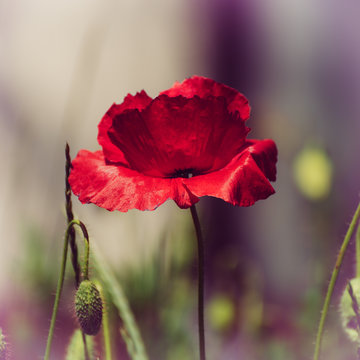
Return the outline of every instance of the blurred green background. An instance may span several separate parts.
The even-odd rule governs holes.
[[[0,325],[7,338],[14,359],[35,359],[43,356],[60,263],[65,222],[64,209],[64,146],[69,141],[73,158],[80,148],[97,150],[97,124],[113,102],[120,103],[126,94],[145,89],[151,97],[194,74],[206,76],[236,88],[248,97],[253,111],[248,124],[252,129],[249,138],[274,138],[279,150],[278,176],[275,195],[248,208],[236,208],[217,199],[203,198],[198,206],[206,240],[206,335],[209,360],[303,360],[311,358],[322,302],[337,250],[359,199],[360,183],[359,99],[360,85],[359,3],[354,1],[201,0],[64,1],[60,2],[0,0],[0,149],[2,156],[0,187]],[[82,205],[74,198],[74,212],[88,227],[91,241],[97,244],[127,294],[151,358],[163,360],[197,359],[196,304],[196,248],[190,214],[169,201],[153,212],[110,213],[93,205]],[[329,360],[355,359],[356,349],[342,332],[338,311],[339,296],[355,270],[354,245],[352,241],[336,287],[323,344],[323,358]],[[62,359],[76,323],[72,308],[74,291],[72,271],[69,266],[55,334],[53,359]],[[128,359],[124,343],[119,334],[120,320],[110,307],[117,360]]]

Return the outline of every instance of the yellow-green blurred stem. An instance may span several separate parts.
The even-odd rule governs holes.
[[[337,278],[340,269],[347,247],[352,236],[360,216],[360,203],[359,203],[346,234],[343,242],[340,249],[332,274],[327,291],[322,311],[320,320],[316,339],[314,355],[313,359],[318,360],[320,355],[320,349],[322,337],[323,335],[325,322],[329,307],[331,298]]]
[[[357,228],[356,239],[356,277],[359,277],[360,279],[360,222]]]

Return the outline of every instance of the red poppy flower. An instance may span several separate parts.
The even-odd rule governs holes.
[[[202,195],[220,198],[234,205],[249,206],[259,199],[264,199],[275,192],[268,180],[274,181],[276,177],[277,148],[273,140],[246,140],[249,129],[245,125],[245,121],[249,118],[250,110],[247,99],[236,90],[207,78],[196,76],[176,84],[152,100],[144,90],[134,96],[128,94],[121,105],[112,105],[99,124],[98,140],[103,149],[95,152],[81,150],[73,161],[69,181],[72,189],[82,203],[92,203],[111,211],[115,210],[126,211],[135,208],[142,210],[153,210],[168,199],[173,199],[180,208],[187,208],[196,203]]]

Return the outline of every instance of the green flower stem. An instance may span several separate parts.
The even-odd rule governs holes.
[[[67,259],[68,246],[69,242],[70,232],[74,225],[78,225],[82,229],[85,241],[85,257],[84,276],[86,280],[88,277],[89,247],[89,243],[88,234],[85,226],[81,221],[77,220],[72,220],[68,225],[65,233],[64,240],[63,254],[62,257],[60,273],[58,281],[55,299],[51,321],[48,336],[45,355],[43,360],[47,360],[49,359],[51,347],[54,331],[60,298],[62,291],[65,274],[66,263]]]
[[[95,282],[96,286],[100,293],[101,299],[102,297],[103,309],[102,325],[103,329],[103,337],[105,352],[105,360],[112,360],[111,340],[110,336],[109,315],[107,306],[106,295],[103,288],[101,283],[97,280]]]
[[[126,344],[129,355],[134,360],[149,360],[138,328],[126,297],[121,286],[113,274],[104,260],[103,260],[97,247],[94,250],[94,246],[92,246],[92,258],[97,272],[109,294],[113,303],[117,309],[120,317],[123,323],[123,328],[122,330],[123,338]]]
[[[356,237],[356,277],[360,277],[360,222],[357,228]]]
[[[320,355],[320,350],[321,342],[324,330],[324,326],[330,303],[331,298],[337,278],[347,247],[355,229],[357,223],[360,216],[360,203],[359,203],[346,234],[337,257],[336,263],[332,273],[329,285],[327,291],[324,303],[322,310],[316,339],[314,355],[313,359],[318,360]]]
[[[204,243],[202,235],[201,228],[198,216],[195,206],[196,205],[192,205],[190,209],[196,233],[197,238],[198,250],[198,320],[199,342],[199,346],[200,360],[206,360],[205,347],[205,341],[204,318]]]
[[[90,360],[90,359],[87,343],[86,339],[86,335],[82,330],[82,338],[84,346],[84,352],[85,360]]]
[[[108,311],[105,307],[105,310],[103,314],[103,334],[105,349],[105,359],[108,360],[112,360],[111,344],[110,339],[109,317]]]

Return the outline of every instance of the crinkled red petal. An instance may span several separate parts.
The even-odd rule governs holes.
[[[125,111],[131,109],[137,109],[140,111],[146,107],[152,100],[146,93],[144,90],[134,96],[130,94],[126,96],[122,104],[113,104],[107,112],[103,117],[98,126],[98,143],[102,146],[105,156],[108,161],[115,162],[127,163],[126,159],[120,149],[111,142],[108,135],[108,132],[112,125],[112,122],[115,116],[121,114]]]
[[[271,140],[251,140],[246,143],[247,147],[226,166],[220,170],[207,174],[193,177],[189,179],[185,179],[185,184],[192,193],[198,197],[209,196],[220,198],[234,205],[241,206],[248,206],[252,205],[258,200],[266,198],[275,192],[268,179],[275,180],[276,174],[275,166],[277,159],[277,151],[275,143]]]
[[[93,203],[110,211],[117,210],[124,212],[135,208],[141,210],[153,210],[168,199],[173,199],[180,208],[187,208],[196,203],[199,199],[189,191],[184,182],[185,179],[179,178],[170,179],[149,177],[121,165],[107,165],[102,151],[92,152],[85,150],[81,150],[72,163],[72,169],[69,178],[69,182],[74,193],[82,203]]]
[[[261,170],[270,181],[276,181],[276,169],[277,157],[278,153],[276,145],[272,139],[256,140],[252,139],[246,141],[247,151],[250,152],[253,158]]]
[[[196,96],[203,98],[206,98],[210,96],[219,97],[224,97],[229,111],[232,112],[238,111],[242,120],[247,120],[250,115],[250,107],[246,98],[246,97],[233,88],[217,82],[211,79],[199,76],[194,76],[183,81],[182,83],[176,82],[171,88],[160,93],[172,97],[178,96],[180,95],[189,98]]]
[[[203,99],[198,97],[186,98],[182,96],[172,97],[161,95],[155,99],[141,112],[135,110],[127,111],[115,116],[111,127],[108,132],[110,139],[124,154],[131,168],[147,175],[165,177],[170,177],[182,170],[191,170],[194,174],[214,171],[226,165],[240,150],[245,142],[246,136],[249,130],[237,113],[228,113],[224,98]]]

